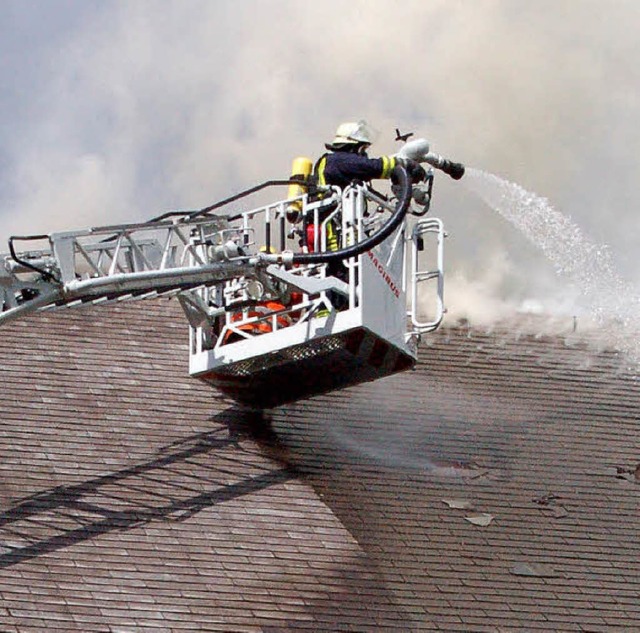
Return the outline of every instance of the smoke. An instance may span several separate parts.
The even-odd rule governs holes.
[[[487,393],[486,388],[461,383],[459,378],[428,377],[421,373],[409,372],[377,381],[374,388],[363,387],[345,392],[349,407],[342,407],[340,418],[328,414],[321,399],[316,415],[308,416],[314,401],[286,405],[283,412],[275,414],[272,423],[277,434],[287,445],[289,459],[311,472],[334,472],[347,465],[413,471],[437,479],[475,478],[484,467],[496,468],[507,474],[518,451],[517,446],[506,446],[504,438],[515,431],[522,433],[547,413],[548,403],[523,402],[514,397]],[[509,419],[505,421],[504,410],[509,409]],[[398,395],[407,394],[407,401]]]
[[[616,267],[635,282],[640,282],[635,253],[640,235],[637,183],[640,122],[637,28],[640,8],[634,0],[609,3],[563,0],[404,1],[358,0],[348,3],[329,0],[320,4],[262,0],[216,2],[185,0],[86,3],[58,0],[58,19],[47,26],[52,12],[46,4],[9,2],[10,14],[2,23],[3,32],[19,27],[21,37],[13,37],[13,66],[1,67],[7,84],[33,85],[33,90],[17,90],[3,106],[0,194],[0,236],[142,220],[172,208],[197,208],[266,179],[287,175],[294,155],[318,156],[339,121],[365,117],[384,133],[374,149],[381,153],[396,151],[395,126],[429,138],[435,151],[519,183],[553,201],[599,243],[609,244]],[[468,192],[439,174],[433,213],[443,217],[452,236],[448,250],[449,307],[457,295],[484,314],[563,293],[553,270],[521,237]],[[82,17],[66,23],[61,15],[75,16],[82,6]],[[22,44],[37,39],[37,47]]]
[[[502,252],[491,256],[481,274],[470,280],[461,270],[453,271],[446,279],[446,293],[448,309],[448,317],[457,321],[468,320],[477,326],[484,327],[509,317],[516,311],[518,306],[513,299],[503,298],[505,294],[502,286],[510,263]]]

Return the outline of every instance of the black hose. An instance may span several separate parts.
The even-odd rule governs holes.
[[[360,255],[374,247],[389,237],[400,224],[408,211],[411,200],[412,184],[408,173],[404,166],[399,165],[394,168],[392,175],[393,180],[399,187],[401,191],[394,213],[384,225],[373,235],[358,243],[333,252],[311,253],[305,253],[293,254],[292,264],[311,264],[326,263],[343,260]]]

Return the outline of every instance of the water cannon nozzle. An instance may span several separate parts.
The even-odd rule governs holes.
[[[442,167],[442,169],[445,173],[455,180],[459,180],[464,176],[465,172],[465,167],[462,163],[458,163],[448,160],[447,159]]]

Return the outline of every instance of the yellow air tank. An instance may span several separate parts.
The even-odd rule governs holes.
[[[313,166],[311,159],[306,157],[296,157],[293,161],[290,179],[294,180],[299,180],[300,184],[291,184],[288,189],[288,199],[297,197],[305,193],[308,190],[305,184],[312,172]],[[288,205],[288,216],[291,221],[297,221],[299,213],[302,209],[302,200],[295,200]]]

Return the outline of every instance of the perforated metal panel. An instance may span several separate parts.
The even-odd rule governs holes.
[[[323,355],[345,348],[346,335],[336,335],[318,339],[313,339],[302,344],[263,356],[252,358],[223,367],[218,373],[223,375],[240,376],[250,376],[287,362],[297,362]]]
[[[415,358],[362,327],[348,332],[319,338],[267,355],[230,364],[198,376],[238,401],[254,407],[271,407],[383,377],[410,368],[415,362]]]

